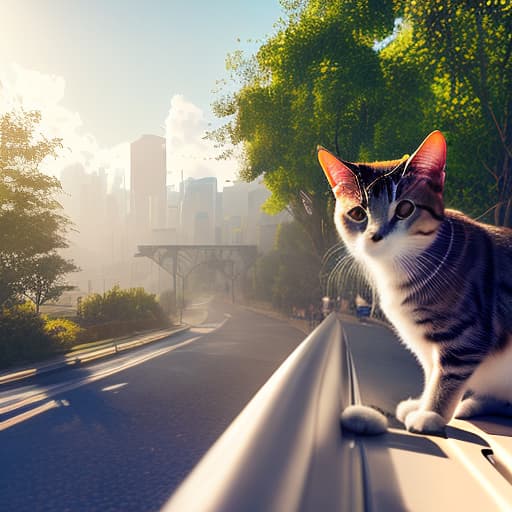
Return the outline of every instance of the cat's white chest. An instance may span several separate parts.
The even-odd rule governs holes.
[[[404,306],[403,302],[406,297],[406,293],[400,290],[398,283],[400,280],[400,276],[396,274],[393,268],[374,268],[372,270],[372,275],[376,286],[380,301],[380,307],[386,316],[395,328],[404,344],[416,355],[421,365],[425,368],[430,368],[432,364],[432,345],[425,340],[423,328],[419,326],[415,323],[411,306]]]

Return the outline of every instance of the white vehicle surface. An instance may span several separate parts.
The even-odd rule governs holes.
[[[340,317],[332,313],[289,357],[262,388],[211,449],[166,505],[165,512],[298,511],[350,511],[415,512],[464,511],[487,512],[512,510],[512,419],[491,417],[467,421],[453,420],[447,428],[446,438],[411,434],[393,419],[387,433],[377,436],[359,436],[340,429],[339,416],[344,407],[360,402],[360,383]],[[406,393],[410,388],[399,368],[390,367],[388,377]],[[366,371],[365,380],[371,381],[376,372]],[[376,382],[365,382],[365,387],[382,385]],[[384,368],[386,361],[376,362]]]

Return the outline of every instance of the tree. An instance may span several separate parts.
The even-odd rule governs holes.
[[[218,101],[215,106],[216,115],[232,119],[213,135],[219,140],[243,145],[245,162],[240,175],[249,182],[261,175],[272,194],[265,209],[272,214],[287,207],[308,233],[319,257],[335,240],[332,220],[333,202],[329,188],[317,165],[315,153],[317,144],[327,145],[348,160],[366,157],[373,138],[373,128],[381,113],[382,78],[377,53],[372,49],[373,38],[388,32],[393,22],[390,2],[338,0],[334,2],[282,2],[289,13],[289,19],[283,22],[280,30],[263,44],[253,59],[245,59],[237,53],[228,60],[228,66],[242,85],[239,91]],[[361,17],[361,12],[368,13],[370,21]]]
[[[26,261],[29,267],[22,273],[21,286],[24,295],[34,303],[37,313],[39,313],[40,307],[45,302],[59,298],[63,292],[72,290],[76,287],[65,284],[63,277],[69,273],[80,270],[72,262],[65,259],[55,253],[50,253],[37,256]]]
[[[425,136],[436,127],[431,111],[433,107],[434,97],[431,85],[432,76],[421,67],[418,56],[411,49],[412,29],[402,22],[395,22],[394,39],[387,44],[383,44],[377,52],[382,72],[382,78],[384,89],[381,99],[382,114],[374,126],[374,136],[368,156],[368,160],[378,160],[398,158],[414,150]]]
[[[61,207],[54,196],[61,188],[58,180],[41,172],[40,167],[46,158],[56,156],[57,149],[62,146],[60,139],[49,139],[37,131],[41,119],[40,112],[20,111],[7,113],[0,117],[0,305],[14,300],[25,291],[24,286],[30,281],[31,265],[47,254],[53,254],[58,249],[67,247],[66,234],[70,221],[63,215]]]
[[[427,108],[422,111],[426,120],[446,132],[450,151],[449,164],[448,199],[472,214],[481,213],[482,207],[496,205],[493,221],[498,225],[512,226],[512,124],[509,119],[512,112],[512,3],[503,1],[473,0],[469,2],[456,2],[452,0],[396,1],[397,13],[404,18],[403,28],[398,37],[383,54],[388,65],[400,57],[409,63],[410,72],[404,73],[403,66],[388,67],[388,73],[395,82],[401,84],[415,74],[427,96],[406,96],[416,102],[418,97],[422,97]]]
[[[259,258],[255,266],[254,287],[255,297],[259,299],[270,301],[278,308],[290,312],[294,306],[298,308],[306,308],[311,304],[318,304],[321,296],[319,276],[321,261],[313,247],[309,236],[297,221],[280,225],[276,239],[275,249]]]
[[[218,100],[214,106],[217,115],[228,122],[210,135],[221,144],[227,142],[243,147],[242,179],[250,181],[261,175],[272,194],[264,208],[270,213],[287,208],[309,236],[318,258],[336,241],[332,221],[333,197],[316,163],[315,148],[317,144],[325,145],[344,159],[364,161],[397,158],[414,150],[432,129],[441,129],[447,137],[449,149],[446,203],[473,216],[494,210],[486,219],[500,225],[512,225],[512,40],[512,7],[511,2],[479,0],[460,2],[447,0],[405,1],[337,0],[330,2],[315,0],[282,0],[288,16],[250,59],[235,51],[228,59],[227,64],[238,90]],[[258,263],[266,282],[278,283],[284,294],[293,292],[292,282],[280,266],[276,280],[270,278],[276,253]]]

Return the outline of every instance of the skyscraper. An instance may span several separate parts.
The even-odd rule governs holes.
[[[151,241],[151,230],[164,228],[166,223],[166,155],[165,138],[153,135],[143,135],[141,138],[131,144],[130,207],[130,214],[131,222],[140,243]]]
[[[181,208],[181,243],[192,244],[214,244],[216,241],[216,233],[217,221],[216,216],[217,210],[216,206],[217,198],[217,180],[213,177],[208,177],[195,180],[190,178],[183,183],[183,196]]]

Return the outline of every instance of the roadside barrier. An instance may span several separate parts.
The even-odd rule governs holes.
[[[52,372],[64,368],[83,364],[127,350],[150,343],[158,341],[188,329],[189,326],[175,329],[163,329],[135,335],[121,339],[117,341],[108,342],[108,346],[85,349],[74,352],[70,352],[47,363],[36,363],[25,368],[9,369],[0,372],[0,386],[45,373]]]
[[[363,451],[355,438],[350,442],[342,442],[342,432],[340,428],[340,412],[349,405],[359,403],[359,394],[355,372],[340,318],[332,312],[293,352],[259,391],[203,458],[163,508],[163,512],[249,512],[347,510],[354,511],[365,510],[365,459]]]

